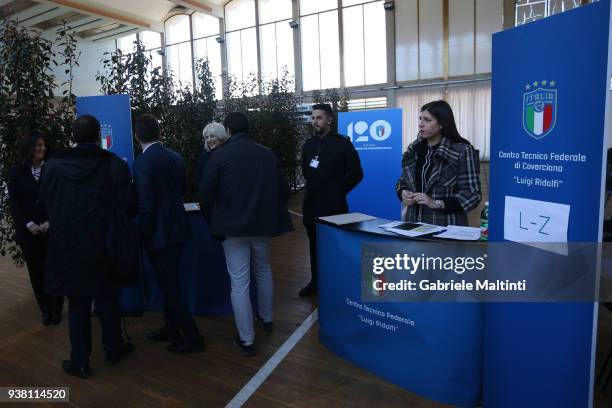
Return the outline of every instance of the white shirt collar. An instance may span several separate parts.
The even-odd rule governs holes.
[[[152,145],[156,144],[157,143],[161,143],[158,141],[154,141],[154,142],[142,144],[142,153],[146,153],[144,152]]]

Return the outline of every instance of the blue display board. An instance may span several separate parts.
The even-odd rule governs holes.
[[[489,237],[490,241],[536,242],[540,243],[597,242],[601,238],[602,184],[605,145],[605,116],[608,88],[608,51],[610,11],[610,0],[598,2],[496,34],[493,39],[492,122],[491,139]],[[537,406],[546,407],[582,407],[590,405],[593,373],[592,360],[596,309],[593,303],[552,303],[548,304],[487,304],[485,324],[484,406],[497,407]]]
[[[401,217],[401,204],[396,195],[394,186],[401,173],[402,139],[402,108],[371,110],[339,113],[338,124],[338,132],[349,137],[358,153],[361,161],[364,177],[360,184],[349,194],[348,199],[350,211],[365,213],[379,217],[396,220]]]
[[[88,114],[97,118],[101,126],[101,147],[114,153],[119,157],[126,161],[131,171],[134,158],[133,153],[133,144],[130,100],[128,94],[119,94],[117,95],[109,95],[85,97],[78,97],[76,101],[77,117]],[[122,310],[138,312],[143,310],[144,296],[142,285],[131,288],[124,289],[122,297]]]
[[[131,169],[134,157],[133,154],[133,145],[131,115],[131,111],[129,95],[125,94],[119,94],[117,95],[111,95],[84,97],[78,97],[76,103],[77,116],[88,114],[97,118],[101,125],[101,147],[114,153],[119,157],[126,161]]]

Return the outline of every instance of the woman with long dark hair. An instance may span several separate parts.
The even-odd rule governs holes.
[[[405,222],[423,222],[436,225],[468,225],[467,212],[476,207],[481,199],[481,190],[479,177],[480,167],[478,153],[467,140],[459,135],[452,110],[447,101],[437,100],[426,104],[421,108],[419,118],[419,132],[417,140],[411,144],[403,155],[402,166],[402,174],[396,185],[397,196],[405,206],[402,217]]]
[[[45,135],[36,130],[25,135],[21,141],[19,159],[18,164],[13,168],[8,182],[9,200],[9,205],[14,224],[15,240],[20,247],[26,263],[35,297],[41,312],[41,320],[43,325],[60,324],[63,301],[63,297],[52,296],[45,293],[44,289],[44,279],[47,248],[47,232],[49,227],[44,210],[40,202],[40,178],[47,154],[47,145]]]

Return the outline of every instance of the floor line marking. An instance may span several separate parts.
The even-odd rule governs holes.
[[[295,331],[264,365],[260,369],[239,392],[224,408],[240,408],[248,400],[295,346],[318,319],[318,308],[311,313]]]

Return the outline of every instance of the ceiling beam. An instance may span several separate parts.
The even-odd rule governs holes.
[[[29,27],[33,26],[42,22],[50,20],[61,15],[65,14],[70,11],[62,7],[58,7],[54,9],[42,14],[38,15],[21,22],[24,26]]]
[[[209,14],[219,18],[223,18],[223,6],[214,5],[204,0],[168,0],[171,2],[184,7]]]
[[[101,19],[101,18],[93,21],[73,28],[74,32],[83,32],[93,28],[100,27],[114,22],[114,21],[107,19]]]
[[[54,9],[58,7],[47,4],[38,4],[33,6],[11,15],[10,14],[10,18],[21,22]]]
[[[86,40],[90,40],[95,42],[99,41],[112,39],[120,37],[141,31],[143,29],[136,27],[122,27],[116,29],[110,30],[106,32],[100,33],[93,36],[87,37]]]
[[[43,3],[59,5],[84,14],[94,15],[100,17],[113,20],[119,23],[135,26],[147,30],[159,28],[154,21],[107,7],[102,7],[79,0],[35,0]]]
[[[66,25],[68,29],[73,29],[79,26],[99,20],[99,18],[95,16],[84,16],[80,18],[69,22],[68,21]],[[64,26],[54,26],[56,27],[51,27],[45,30],[45,32],[48,32],[55,31],[63,27]]]

